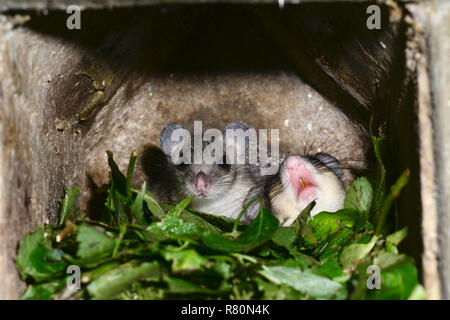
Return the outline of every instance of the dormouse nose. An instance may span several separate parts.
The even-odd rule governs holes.
[[[196,174],[194,182],[194,188],[199,192],[203,193],[207,193],[208,192],[211,185],[211,183],[208,177],[204,172],[201,171]]]

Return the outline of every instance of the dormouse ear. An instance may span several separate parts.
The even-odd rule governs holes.
[[[225,139],[226,147],[232,147],[237,151],[247,151],[248,149],[248,141],[246,138],[245,140],[239,139],[232,139],[243,132],[244,135],[249,128],[244,122],[240,121],[235,121],[230,123],[224,128],[223,134]],[[227,131],[228,129],[232,130],[231,133],[234,133],[234,135],[230,135],[230,133],[227,137]]]
[[[243,122],[238,120],[230,123],[226,126],[224,130],[229,129],[243,129],[244,131],[248,129],[249,127]]]
[[[339,161],[334,157],[326,153],[319,153],[315,155],[321,162],[333,172],[335,173],[338,178],[342,181],[344,180],[344,172],[342,167]]]
[[[160,134],[160,145],[162,150],[167,156],[171,156],[174,149],[177,146],[181,143],[186,142],[184,139],[189,137],[189,132],[185,129],[179,124],[174,122],[166,124]],[[180,137],[184,137],[181,140]]]
[[[230,157],[229,161],[234,161],[235,156],[233,155],[237,154],[238,163],[241,164],[245,162],[245,157],[248,151],[249,147],[249,133],[246,131],[250,129],[244,122],[238,121],[234,121],[226,126],[223,132],[227,156]]]

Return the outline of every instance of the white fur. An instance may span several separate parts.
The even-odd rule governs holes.
[[[314,207],[310,213],[311,217],[323,211],[334,212],[343,208],[345,199],[346,192],[344,187],[335,174],[331,172],[319,172],[313,165],[306,163],[311,174],[317,185],[316,196],[314,200],[316,202]],[[297,200],[290,182],[289,176],[283,166],[281,174],[281,181],[283,185],[283,191],[278,194],[272,201],[272,206],[278,218],[283,224],[285,226],[289,226],[294,222],[302,211],[306,208],[310,201]]]
[[[207,198],[194,198],[190,205],[192,209],[214,215],[223,216],[232,219],[236,219],[243,208],[244,201],[252,186],[251,182],[239,175],[238,177],[229,190],[225,192],[221,192],[219,196]]]

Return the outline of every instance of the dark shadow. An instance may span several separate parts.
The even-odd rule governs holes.
[[[173,193],[176,182],[173,170],[169,164],[166,156],[159,147],[152,145],[147,145],[138,153],[142,155],[138,160],[141,167],[147,179],[147,188],[156,196],[159,201],[168,201]]]
[[[90,219],[98,221],[102,221],[104,216],[106,199],[108,194],[107,190],[105,185],[98,187],[95,183],[90,175],[87,175],[86,180],[86,185],[91,195],[91,196],[87,202],[87,211],[86,213]]]

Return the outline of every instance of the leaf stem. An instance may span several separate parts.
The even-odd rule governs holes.
[[[126,185],[126,189],[128,201],[131,202],[131,195],[132,193],[131,186],[133,174],[134,169],[136,161],[137,155],[136,151],[132,151],[130,158],[129,163],[127,170]]]
[[[410,170],[406,169],[391,188],[390,192],[387,196],[385,200],[384,200],[380,209],[380,213],[376,228],[376,234],[381,234],[383,228],[386,221],[387,215],[389,212],[393,202],[399,195],[404,186],[408,183],[410,174]]]
[[[118,239],[116,241],[113,251],[112,257],[115,258],[117,255],[118,250],[123,240],[125,234],[127,230],[127,226],[126,224],[122,224],[118,226],[120,227],[119,228],[120,232]]]
[[[256,201],[257,198],[258,200],[258,196],[256,197],[255,197],[246,204],[243,208],[235,222],[234,227],[233,225],[232,233],[238,232],[237,231],[238,225],[243,215],[251,204]]]

